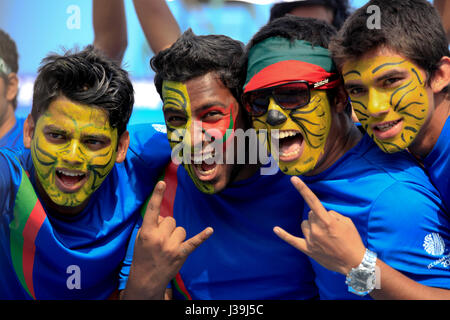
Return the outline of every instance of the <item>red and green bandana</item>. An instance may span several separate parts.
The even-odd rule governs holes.
[[[244,92],[271,87],[298,80],[305,80],[312,84],[322,81],[336,74],[336,68],[330,54],[329,50],[319,46],[314,46],[310,43],[302,40],[291,41],[282,37],[272,37],[258,43],[250,49],[248,60],[247,75],[246,82],[244,86]],[[321,89],[329,89],[334,87],[340,82],[339,77],[337,80],[331,81],[321,86]]]

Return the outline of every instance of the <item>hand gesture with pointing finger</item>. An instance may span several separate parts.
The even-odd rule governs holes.
[[[311,209],[308,215],[308,219],[303,220],[301,227],[304,238],[295,237],[279,227],[274,227],[274,232],[282,239],[304,253],[329,270],[335,271],[345,275],[353,268],[359,265],[363,258],[366,249],[354,224],[351,219],[333,211],[327,211],[317,197],[298,177],[292,177],[291,181],[295,187],[299,192]]]
[[[134,299],[163,299],[165,290],[169,282],[178,273],[188,256],[212,234],[213,229],[209,227],[186,241],[186,232],[184,228],[180,227],[176,227],[176,223],[174,217],[160,217],[159,212],[165,189],[165,182],[160,181],[156,186],[148,204],[142,225],[136,238],[132,263],[129,277],[123,298]]]

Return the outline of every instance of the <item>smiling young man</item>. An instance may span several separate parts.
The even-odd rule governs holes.
[[[18,83],[19,83],[17,74],[18,70],[18,56],[16,44],[7,33],[0,29],[0,147],[7,147],[12,148],[23,145],[23,125],[24,119],[17,119],[15,115],[15,110],[17,107]]]
[[[247,60],[243,99],[244,106],[251,116],[254,128],[268,130],[268,147],[276,159],[282,171],[290,175],[299,175],[317,197],[313,203],[296,176],[292,181],[312,210],[305,210],[301,227],[308,246],[303,245],[305,240],[290,236],[280,228],[274,228],[275,233],[311,257],[321,299],[354,299],[381,292],[391,294],[391,298],[403,290],[410,294],[422,294],[422,291],[407,291],[413,288],[431,286],[435,293],[445,295],[450,287],[445,248],[450,239],[450,227],[437,192],[423,171],[408,153],[402,152],[392,155],[384,154],[367,135],[363,136],[352,122],[347,95],[327,47],[335,31],[329,26],[317,20],[289,16],[275,20],[262,28],[252,39],[247,47]],[[406,274],[385,279],[381,273],[381,290],[375,290],[375,272],[382,260],[396,269]],[[434,237],[440,249],[436,251],[424,250],[424,242]],[[320,250],[326,241],[336,245],[324,255]],[[338,235],[335,226],[326,217],[341,221]],[[319,198],[322,203],[321,212],[315,204]],[[336,236],[343,236],[346,241],[338,242]],[[347,246],[338,246],[344,242]]]
[[[445,33],[435,8],[425,0],[380,1],[370,1],[350,17],[330,47],[334,57],[342,72],[353,106],[362,125],[371,137],[384,152],[393,153],[408,149],[424,166],[432,180],[440,192],[447,209],[450,209],[450,153],[448,141],[450,134],[450,101],[448,87],[450,80],[450,54]],[[365,27],[368,17],[367,10],[368,6],[378,6],[382,16],[380,29],[369,29]]]
[[[281,224],[297,234],[298,214],[289,208],[303,208],[303,200],[299,197],[286,176],[279,171],[271,175],[262,175],[259,164],[236,164],[239,153],[249,153],[248,145],[239,145],[237,131],[249,129],[249,124],[239,103],[241,89],[239,78],[243,44],[222,35],[195,36],[189,29],[168,49],[162,51],[152,59],[151,64],[156,73],[155,83],[163,101],[163,109],[174,162],[169,165],[164,178],[166,189],[162,198],[163,185],[158,187],[148,207],[141,230],[135,244],[133,261],[130,268],[123,271],[124,278],[129,277],[124,293],[124,298],[161,299],[169,282],[172,298],[177,299],[310,299],[317,296],[311,266],[306,256],[297,254],[293,248],[278,240],[272,233],[273,224]],[[134,249],[130,248],[129,262]]]
[[[134,104],[133,88],[126,72],[89,46],[82,51],[49,56],[43,60],[35,83],[32,110],[24,124],[24,144],[26,149],[0,149],[0,240],[0,299],[104,299],[109,297],[117,290],[119,278],[118,270],[125,253],[131,233],[140,218],[138,210],[151,190],[158,174],[158,164],[161,169],[170,158],[169,144],[152,144],[160,138],[165,140],[165,135],[159,135],[146,127],[146,140],[141,142],[147,148],[154,148],[154,153],[166,151],[166,157],[158,155],[159,162],[150,158],[142,159],[138,156],[140,144],[127,155],[130,136],[126,128]]]

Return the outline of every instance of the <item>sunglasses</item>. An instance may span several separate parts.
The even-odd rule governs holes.
[[[291,110],[303,107],[310,103],[311,96],[310,89],[316,89],[329,83],[335,80],[335,77],[331,77],[312,84],[304,80],[295,81],[272,87],[254,90],[243,94],[242,99],[242,103],[249,114],[256,117],[264,115],[267,111],[270,101],[271,96],[280,107],[287,110]]]

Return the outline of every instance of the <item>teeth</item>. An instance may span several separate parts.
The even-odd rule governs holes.
[[[76,173],[63,170],[57,170],[58,173],[68,176],[75,177],[79,176],[83,176],[86,174],[82,173]]]
[[[391,122],[379,125],[376,126],[377,129],[384,132],[385,131],[387,131],[398,123],[400,121],[395,121]]]
[[[200,163],[210,159],[214,157],[213,153],[209,153],[207,154],[193,155],[194,161],[196,163]]]
[[[299,146],[298,148],[297,148],[293,151],[289,153],[284,153],[280,151],[279,154],[280,156],[284,157],[288,157],[298,155],[301,149]]]
[[[272,130],[274,131],[271,131],[272,138],[277,139],[282,139],[288,137],[294,136],[298,134],[300,132],[293,130],[285,130],[281,131],[277,130]]]

